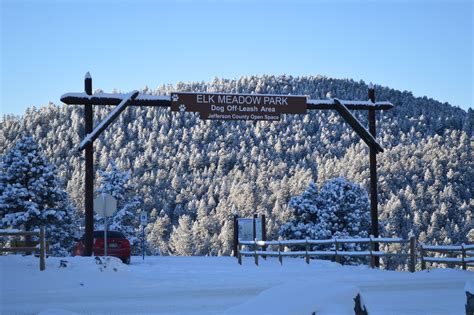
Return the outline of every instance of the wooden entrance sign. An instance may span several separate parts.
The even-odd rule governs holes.
[[[78,151],[85,150],[85,158],[85,255],[91,255],[93,246],[93,191],[94,185],[93,142],[120,113],[128,106],[147,106],[171,108],[172,111],[199,112],[201,119],[222,120],[279,121],[282,114],[306,114],[308,110],[336,110],[370,148],[371,224],[372,222],[371,235],[378,237],[378,215],[376,154],[384,151],[376,140],[376,111],[393,109],[393,104],[385,101],[375,101],[375,91],[373,86],[369,86],[369,100],[362,101],[331,99],[317,100],[302,96],[253,94],[197,93],[174,93],[170,95],[156,95],[140,94],[135,91],[129,94],[101,93],[92,94],[92,79],[87,72],[84,82],[85,92],[75,93],[67,93],[61,96],[61,102],[72,105],[84,105],[85,134]],[[93,126],[93,106],[101,106],[103,105],[118,105],[94,130]],[[369,129],[368,131],[349,110],[367,110],[369,114]],[[376,257],[376,266],[378,266],[378,257]]]
[[[276,95],[254,94],[235,94],[213,93],[171,93],[171,110],[185,112],[198,112],[201,119],[218,120],[231,120],[276,121],[280,120],[282,114],[306,114],[307,110],[307,96]]]

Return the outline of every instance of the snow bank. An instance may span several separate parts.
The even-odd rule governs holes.
[[[223,314],[277,314],[305,314],[353,314],[354,296],[359,292],[370,315],[409,314],[463,314],[466,297],[464,289],[467,281],[474,281],[474,272],[446,269],[436,269],[415,273],[386,271],[371,269],[366,266],[343,266],[328,261],[314,260],[307,266],[303,259],[285,257],[283,266],[275,258],[260,259],[258,267],[253,264],[253,258],[243,258],[243,265],[239,265],[233,257],[145,257],[132,257],[132,265],[125,265],[115,258],[97,260],[93,257],[49,257],[46,261],[46,271],[38,271],[38,258],[30,256],[9,255],[0,257],[0,314],[35,314],[52,315],[73,312],[81,314],[190,314],[202,315]],[[350,307],[351,312],[343,312]]]
[[[470,280],[472,281],[466,281],[465,287],[464,288],[465,292],[470,292],[468,293],[474,294],[474,280]]]
[[[265,314],[282,315],[305,314],[311,314],[315,312],[319,315],[344,314],[353,314],[354,310],[354,299],[360,291],[355,286],[318,281],[318,279],[308,279],[304,282],[297,282],[289,283],[266,290],[250,301],[229,309],[225,314],[228,315]]]

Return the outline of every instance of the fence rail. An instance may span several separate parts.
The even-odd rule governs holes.
[[[41,271],[45,270],[45,258],[46,254],[45,253],[46,249],[45,242],[45,230],[43,226],[39,231],[28,231],[6,230],[0,230],[0,236],[39,236],[39,246],[29,247],[21,246],[23,247],[0,247],[0,252],[39,252],[40,268]]]
[[[278,257],[281,264],[283,263],[283,257],[295,257],[304,256],[306,263],[310,263],[310,258],[319,257],[334,257],[335,261],[339,263],[341,258],[345,256],[352,257],[370,257],[370,264],[373,269],[375,265],[375,257],[388,257],[392,256],[405,257],[410,257],[409,268],[411,272],[415,272],[416,254],[416,245],[414,236],[409,239],[393,238],[371,238],[344,239],[310,240],[309,239],[301,240],[271,241],[239,241],[238,246],[238,263],[242,265],[242,256],[253,256],[257,266],[259,261],[259,256],[266,258],[267,256],[274,257]],[[382,251],[374,251],[376,243],[394,243],[405,244],[409,243],[409,252],[401,253],[390,253]],[[340,250],[342,244],[369,244],[370,250],[362,251],[348,251]],[[310,245],[334,245],[334,249],[319,251],[310,250]],[[290,247],[293,246],[305,246],[305,250],[293,251],[284,251],[285,247]],[[277,246],[278,250],[270,251],[265,249],[269,246]],[[242,250],[243,245],[253,248],[253,250]]]
[[[446,246],[436,245],[427,245],[421,244],[421,266],[422,270],[426,269],[426,263],[441,263],[451,265],[461,265],[463,270],[466,270],[468,266],[474,266],[474,245],[468,245],[464,244],[458,245],[450,245]],[[425,256],[430,252],[434,252],[446,254],[450,254],[457,257],[441,257]]]

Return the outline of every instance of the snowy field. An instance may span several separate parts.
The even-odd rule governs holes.
[[[74,314],[261,314],[353,314],[353,296],[359,291],[370,315],[381,314],[465,314],[464,305],[466,300],[464,289],[467,280],[474,281],[474,273],[467,271],[441,269],[414,273],[373,270],[364,266],[343,266],[327,261],[313,261],[308,265],[301,259],[285,258],[283,267],[274,259],[262,260],[259,267],[254,266],[252,258],[244,258],[243,265],[238,265],[236,259],[229,257],[146,257],[144,261],[139,257],[133,257],[131,266],[125,265],[112,258],[105,268],[90,257],[67,257],[66,267],[59,267],[61,258],[47,258],[47,270],[40,272],[38,257],[0,256],[1,287],[0,314],[39,314],[43,315]]]

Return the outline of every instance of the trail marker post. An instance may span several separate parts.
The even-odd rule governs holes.
[[[148,222],[147,213],[143,211],[143,212],[140,213],[140,221],[142,228],[142,242],[141,240],[142,246],[142,260],[144,260],[145,254],[145,234],[144,229],[145,231],[145,226],[147,223]]]

